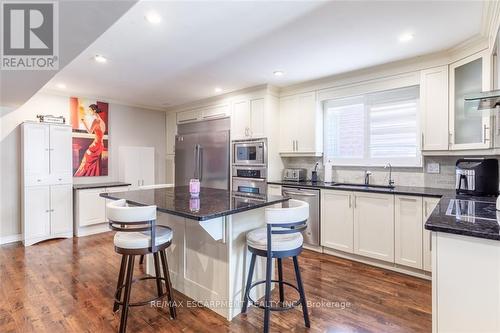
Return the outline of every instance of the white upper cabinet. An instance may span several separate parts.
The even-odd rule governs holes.
[[[48,125],[35,123],[23,123],[23,160],[25,180],[25,185],[40,185],[49,183],[50,165],[49,161],[50,157],[49,148],[50,150],[50,129]]]
[[[231,128],[231,135],[233,140],[266,137],[265,128],[265,98],[256,98],[254,99],[246,99],[238,100],[233,103],[232,121]]]
[[[229,116],[230,116],[230,108],[228,104],[223,104],[225,105],[220,105],[212,106],[205,108],[204,107],[201,111],[201,116],[202,120],[206,120],[222,118]]]
[[[422,197],[412,196],[407,196],[395,195],[395,263],[419,269],[422,269],[422,242]]]
[[[201,116],[201,110],[199,109],[194,109],[196,110],[191,110],[180,112],[177,113],[177,123],[179,124],[193,122],[199,120]]]
[[[177,133],[176,113],[168,113],[166,116],[166,153],[167,155],[171,155],[175,154],[175,137]]]
[[[304,93],[280,98],[280,154],[283,156],[322,156],[323,127],[322,120],[322,112],[318,105],[315,92]]]
[[[71,153],[72,147],[72,129],[68,126],[62,126],[50,125],[50,173],[52,177],[52,181],[56,183],[68,183],[72,181],[72,157]]]
[[[491,117],[487,114],[476,110],[478,101],[468,102],[464,102],[464,96],[483,91],[487,91],[491,89],[490,59],[488,50],[473,55],[451,64],[449,69],[450,85],[449,105],[451,146],[451,150],[476,149],[484,149],[492,147],[492,136]]]
[[[449,99],[448,94],[449,87],[448,82],[448,66],[446,65],[421,71],[420,98],[420,107],[422,114],[422,151],[448,150],[449,139],[448,104]]]

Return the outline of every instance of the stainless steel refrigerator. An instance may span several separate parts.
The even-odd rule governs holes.
[[[199,178],[202,187],[205,187],[229,190],[230,154],[230,118],[212,120],[178,125],[178,132],[175,143],[175,185],[178,186],[188,185],[191,178]]]

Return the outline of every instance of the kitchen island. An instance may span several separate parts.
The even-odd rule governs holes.
[[[100,194],[105,198],[113,200],[124,199],[131,205],[156,205],[158,210],[157,223],[168,226],[173,229],[173,241],[167,252],[170,273],[174,289],[179,291],[230,321],[240,313],[246,275],[250,261],[250,256],[246,244],[246,232],[265,225],[264,215],[265,207],[286,202],[288,198],[270,195],[256,199],[236,196],[231,191],[201,187],[200,198],[191,198],[187,186],[175,187]],[[254,280],[265,278],[265,261],[258,257],[255,269]],[[152,258],[148,258],[146,271],[149,275],[153,273]],[[263,296],[264,292],[263,288],[254,288],[256,298]]]

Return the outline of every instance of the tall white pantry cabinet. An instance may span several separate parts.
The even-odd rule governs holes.
[[[67,125],[49,124],[33,122],[24,122],[21,126],[22,170],[22,220],[23,242],[26,247],[41,241],[53,238],[69,238],[73,236],[72,187],[72,150],[71,127]]]

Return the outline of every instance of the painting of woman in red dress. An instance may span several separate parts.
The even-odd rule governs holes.
[[[102,176],[107,175],[108,168],[107,167],[107,149],[108,145],[107,130],[108,107],[107,103],[98,102],[90,104],[80,99],[72,98],[70,102],[72,119],[73,133],[73,168],[75,177]]]

